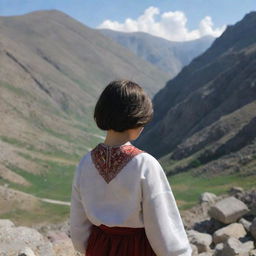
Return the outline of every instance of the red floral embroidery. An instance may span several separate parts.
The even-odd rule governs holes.
[[[145,152],[141,150],[132,145],[122,145],[118,147],[112,147],[104,145],[100,142],[91,152],[92,161],[99,172],[99,173],[104,179],[108,184],[121,170],[133,157],[140,153]]]

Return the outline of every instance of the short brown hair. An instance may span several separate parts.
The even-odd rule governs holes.
[[[139,127],[144,126],[152,120],[153,114],[153,109],[151,100],[144,90],[139,85],[134,82],[127,80],[116,80],[109,83],[103,91],[100,96],[96,104],[94,111],[94,119],[98,127],[103,130],[109,130],[111,129],[120,132],[130,129]]]

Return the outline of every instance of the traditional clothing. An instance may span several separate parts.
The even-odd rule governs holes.
[[[93,225],[91,231],[85,255],[88,256],[120,256],[156,256],[146,236],[144,228],[115,227],[108,227],[104,225],[97,226]]]
[[[83,157],[77,167],[74,178],[72,188],[70,221],[71,239],[76,250],[88,256],[191,256],[192,252],[184,228],[172,191],[166,176],[159,162],[151,155],[135,147],[129,142],[118,146],[109,146],[103,143],[98,144],[95,148]]]

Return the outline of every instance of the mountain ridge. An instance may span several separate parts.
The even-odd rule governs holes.
[[[256,71],[256,36],[254,28],[256,24],[256,11],[245,16],[243,20],[228,28],[220,37],[216,39],[210,48],[200,56],[196,58],[162,89],[154,96],[155,115],[152,123],[147,126],[136,144],[164,161],[167,170],[174,172],[193,169],[195,163],[206,172],[207,164],[218,165],[218,159],[231,157],[233,153],[231,149],[234,143],[238,143],[239,131],[249,126],[243,137],[247,143],[244,147],[250,147],[250,143],[254,143],[253,125],[249,125],[256,113],[255,103],[256,97],[255,87]],[[186,164],[182,168],[171,167],[177,160]],[[230,171],[234,170],[236,165],[241,167],[237,158]],[[253,158],[254,151],[250,149],[247,153]],[[237,155],[243,147],[237,145]],[[230,38],[236,39],[231,42],[225,42]],[[219,170],[225,172],[223,165]],[[239,36],[242,29],[243,37]],[[245,157],[247,155],[240,153]]]
[[[114,41],[127,48],[143,59],[155,65],[164,71],[169,73],[170,77],[172,78],[179,73],[183,66],[188,65],[193,58],[203,53],[210,45],[213,42],[214,38],[210,36],[206,36],[200,39],[182,42],[177,42],[171,41],[155,36],[142,32],[122,32],[105,29],[99,29],[100,32],[110,38]]]

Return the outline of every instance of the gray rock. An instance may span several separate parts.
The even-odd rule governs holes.
[[[240,187],[232,187],[229,191],[230,194],[233,195],[234,195],[238,193],[243,193],[244,191],[244,189]]]
[[[251,234],[256,241],[256,218],[254,218],[252,223],[250,227],[250,230]]]
[[[206,202],[213,203],[217,200],[217,196],[214,194],[209,192],[205,192],[201,194],[200,199],[200,203]]]
[[[69,238],[66,233],[65,233],[61,231],[49,231],[47,234],[47,238],[53,243],[60,241],[67,240],[69,240]]]
[[[237,239],[232,237],[233,238],[229,238],[224,244],[223,248],[218,254],[218,256],[249,256],[249,251],[252,250],[253,243],[248,243],[248,242],[244,244],[242,243]]]
[[[242,248],[243,246],[243,249],[249,252],[250,251],[254,249],[254,242],[252,241],[248,241],[244,243],[243,242]]]
[[[212,250],[211,252],[204,252],[197,255],[199,256],[212,256],[213,254]]]
[[[218,202],[213,206],[209,209],[208,213],[211,217],[216,219],[222,222],[222,223],[229,224],[235,222],[245,214],[249,212],[248,208],[243,202],[239,200],[234,197],[228,197]]]
[[[25,247],[25,248],[20,250],[18,254],[18,256],[35,256],[35,254],[31,248],[27,247]]]
[[[244,243],[243,244],[243,248],[246,250],[250,251],[254,249],[254,242],[252,241],[248,241]]]
[[[249,252],[249,256],[256,256],[256,249],[252,250]]]
[[[242,217],[239,221],[239,223],[241,223],[244,227],[247,232],[250,232],[250,227],[252,223],[247,220],[243,218]]]
[[[197,245],[191,244],[190,244],[192,251],[192,256],[198,256],[198,250],[196,246]]]
[[[216,245],[214,249],[214,253],[213,256],[221,256],[224,246],[224,244],[222,243],[220,243]]]
[[[212,242],[212,236],[208,234],[204,233],[201,233],[194,230],[190,230],[188,231],[187,232],[189,241],[197,247],[199,253],[210,251],[210,245]]]
[[[243,237],[247,234],[242,224],[238,223],[233,223],[229,225],[214,232],[213,236],[213,240],[215,244],[221,243],[226,241],[228,238],[233,237],[238,239]]]
[[[7,219],[0,219],[0,230],[1,228],[5,228],[14,227],[15,226],[13,222]]]
[[[249,209],[250,207],[250,213],[256,215],[256,189],[253,190],[244,192],[245,193],[240,193],[236,194],[236,198],[237,198],[244,202],[248,207]]]
[[[0,254],[9,253],[6,255],[13,255],[15,256],[19,254],[21,250],[29,246],[30,249],[38,256],[55,256],[52,246],[52,244],[37,231],[31,228],[25,227],[4,227],[0,229]]]

